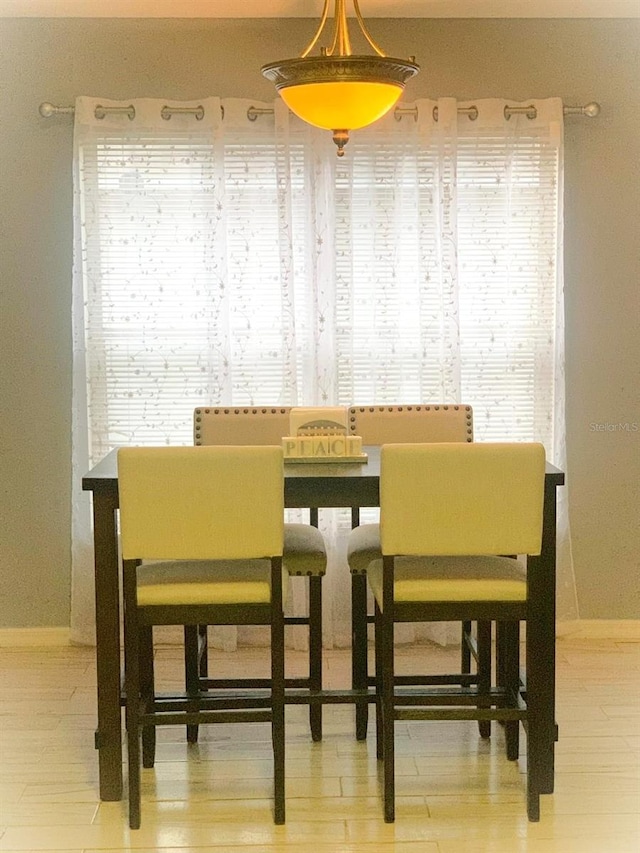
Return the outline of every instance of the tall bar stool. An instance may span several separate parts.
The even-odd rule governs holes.
[[[379,446],[389,443],[430,442],[450,442],[471,443],[473,439],[473,412],[471,406],[460,404],[420,404],[416,405],[352,406],[348,412],[350,434],[362,436],[363,445]],[[352,682],[354,689],[362,689],[375,683],[368,670],[368,653],[367,626],[374,618],[367,613],[367,595],[366,574],[368,563],[381,556],[379,525],[364,525],[360,528],[360,507],[352,507],[352,527],[355,531],[350,538],[348,557],[352,575]],[[461,671],[469,675],[473,656],[478,666],[478,677],[485,680],[490,677],[491,657],[491,623],[480,622],[477,627],[477,642],[472,633],[471,622],[464,622],[462,626]],[[366,738],[368,722],[368,703],[364,701],[356,703],[356,736],[359,741]],[[490,737],[490,722],[479,722],[482,737]]]
[[[308,583],[308,613],[303,616],[285,616],[285,625],[308,625],[308,677],[287,679],[287,687],[298,687],[314,691],[322,689],[323,672],[322,651],[322,578],[326,571],[326,549],[322,535],[318,529],[318,508],[309,508],[310,524],[285,523],[283,559],[289,576],[306,576]],[[194,410],[193,421],[194,446],[226,445],[251,446],[281,445],[283,437],[289,434],[290,407],[199,407]],[[200,681],[216,687],[216,679],[208,679],[207,640],[206,624],[196,629],[188,628],[185,637],[185,663],[187,684],[193,684]],[[322,740],[322,704],[310,702],[309,711],[311,737],[314,742]],[[188,728],[188,739],[193,742],[197,740],[197,728]]]
[[[160,725],[244,722],[271,722],[274,772],[274,818],[277,825],[285,821],[284,636],[283,586],[288,576],[283,568],[284,510],[283,450],[276,447],[149,447],[120,449],[118,456],[121,537],[123,562],[126,720],[129,780],[129,824],[134,830],[140,827],[140,738],[144,767],[152,767],[155,759],[155,729]],[[271,677],[263,683],[246,681],[240,689],[215,691],[188,684],[186,694],[156,694],[153,673],[153,627],[157,625],[270,625],[271,637]]]
[[[527,672],[526,689],[522,689],[519,668],[519,623],[537,619],[536,601],[530,595],[529,574],[541,552],[545,469],[544,448],[539,444],[437,444],[385,445],[381,452],[380,497],[380,539],[382,556],[368,565],[367,575],[375,600],[377,755],[383,762],[384,820],[394,821],[394,726],[396,720],[499,720],[505,724],[507,759],[517,760],[519,722],[525,724],[527,735],[527,811],[530,821],[539,821],[540,795],[545,789],[543,753],[545,748],[544,699],[553,693],[547,680],[554,677],[535,665],[544,650],[536,647],[539,632],[527,630],[526,651]],[[395,623],[450,620],[496,621],[510,635],[499,683],[452,686],[401,685],[395,674],[393,636]],[[521,563],[501,554],[527,555],[527,569]]]

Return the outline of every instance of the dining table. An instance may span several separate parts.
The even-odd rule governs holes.
[[[95,734],[95,746],[98,752],[100,798],[104,801],[121,801],[123,793],[122,707],[123,695],[121,660],[120,580],[118,538],[118,492],[117,447],[84,474],[82,489],[92,493],[95,585],[97,686],[97,728]],[[557,488],[564,484],[564,474],[560,469],[547,462],[545,478],[542,547],[541,553],[528,577],[530,599],[535,602],[526,630],[537,632],[537,647],[544,651],[528,665],[538,668],[536,682],[543,686],[540,702],[544,731],[544,747],[542,761],[542,793],[552,793],[554,781],[554,751],[557,732],[555,717],[556,510],[557,504]],[[379,507],[380,447],[364,446],[365,459],[357,462],[291,462],[284,465],[284,500],[286,508],[309,508],[314,512],[322,508],[351,508],[357,514],[357,507]],[[375,700],[374,690],[365,683],[353,683],[349,689],[315,691],[287,690],[286,702],[353,703]],[[354,596],[366,597],[366,576],[353,576]]]

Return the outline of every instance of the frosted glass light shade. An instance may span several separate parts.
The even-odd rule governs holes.
[[[392,83],[353,81],[334,82],[308,83],[300,85],[293,85],[280,90],[281,96],[291,111],[307,123],[328,130],[352,130],[364,127],[376,121],[386,114],[397,102],[403,90],[402,86]]]

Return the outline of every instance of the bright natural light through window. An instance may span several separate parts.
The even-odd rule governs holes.
[[[477,439],[552,440],[558,234],[559,157],[556,143],[546,131],[524,125],[518,134],[462,124],[455,139],[417,132],[408,121],[402,133],[393,127],[354,134],[348,156],[339,161],[313,131],[295,124],[282,139],[271,120],[260,127],[229,127],[214,140],[208,127],[191,126],[185,132],[166,122],[153,131],[126,126],[126,134],[93,131],[80,148],[88,388],[92,456],[97,459],[118,443],[191,443],[193,407],[204,404],[294,405],[462,402],[473,405]]]

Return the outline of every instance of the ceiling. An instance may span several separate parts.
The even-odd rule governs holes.
[[[319,17],[323,6],[323,0],[0,0],[0,17],[161,17],[202,18]],[[503,18],[581,18],[640,17],[640,0],[359,0],[363,17],[450,18],[496,17]]]

